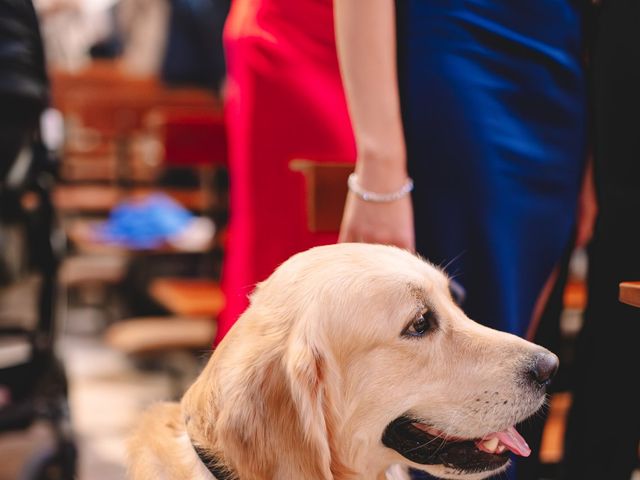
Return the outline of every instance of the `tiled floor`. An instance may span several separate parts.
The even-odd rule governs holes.
[[[106,346],[102,341],[100,333],[86,324],[92,322],[90,314],[69,315],[66,332],[60,340],[58,350],[65,363],[70,385],[69,399],[74,432],[79,450],[78,480],[116,480],[125,478],[125,457],[126,439],[140,411],[153,402],[170,398],[171,390],[169,376],[161,371],[142,371],[134,366],[130,359]],[[0,480],[19,480],[23,466],[28,460],[51,443],[51,435],[46,425],[39,423],[26,432],[0,435]]]
[[[90,338],[67,337],[62,341],[62,350],[70,380],[70,406],[74,428],[79,448],[79,480],[110,480],[124,478],[125,441],[140,411],[154,401],[165,400],[169,397],[169,384],[167,376],[161,373],[147,372],[142,373],[134,369],[128,359],[109,349],[98,340]]]

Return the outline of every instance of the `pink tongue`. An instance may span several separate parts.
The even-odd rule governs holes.
[[[523,437],[522,437],[513,426],[505,430],[491,435],[497,437],[499,441],[515,454],[526,457],[530,455],[531,450]]]

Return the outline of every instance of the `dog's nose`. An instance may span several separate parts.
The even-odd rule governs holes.
[[[545,351],[535,354],[531,369],[529,373],[534,381],[541,386],[547,385],[555,374],[559,365],[559,360],[556,355],[548,351]]]

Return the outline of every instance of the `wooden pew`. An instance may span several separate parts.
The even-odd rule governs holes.
[[[157,138],[162,147],[164,164],[171,167],[211,168],[226,165],[227,161],[227,139],[225,121],[221,112],[207,107],[163,106],[152,109],[148,114],[145,121],[145,130]]]
[[[136,187],[129,190],[110,185],[96,184],[81,184],[77,185],[60,185],[55,188],[53,194],[53,204],[63,214],[75,213],[92,214],[106,214],[120,202],[128,198],[134,198],[148,195],[157,192],[167,195],[186,208],[195,212],[201,212],[210,207],[208,195],[200,189],[161,188],[147,187]]]
[[[145,119],[152,109],[160,107],[174,107],[198,109],[215,112],[220,110],[218,99],[211,93],[200,89],[172,88],[158,86],[143,90],[131,89],[126,84],[116,88],[108,88],[95,90],[90,88],[83,88],[66,94],[64,115],[71,120],[72,124],[95,130],[107,138],[114,138],[134,132],[143,128]]]
[[[305,178],[308,227],[310,231],[317,232],[338,231],[339,229],[347,193],[347,179],[355,166],[351,163],[340,163],[316,162],[308,160],[294,160],[289,164],[292,170],[302,173]]]
[[[218,282],[212,280],[202,279],[168,278],[160,278],[152,281],[149,291],[152,298],[172,313],[184,317],[202,317],[215,318],[223,308],[225,303],[224,296]]]
[[[153,298],[174,314],[168,317],[151,317],[127,319],[110,326],[107,330],[105,336],[106,343],[115,349],[130,355],[164,355],[168,352],[191,350],[210,350],[217,328],[215,317],[224,306],[224,298],[217,282],[205,280],[162,278],[154,281],[149,289]]]
[[[620,301],[626,304],[636,307],[640,307],[640,282],[622,282],[619,286],[619,297]]]
[[[202,318],[170,317],[145,317],[129,319],[114,324],[108,328],[105,334],[105,342],[113,348],[129,355],[157,354],[175,350],[206,350],[210,348],[217,329],[215,322],[210,319]]]
[[[145,132],[147,117],[152,110],[159,108],[188,109],[203,112],[215,112],[220,117],[220,102],[212,92],[191,88],[170,88],[161,84],[156,78],[132,76],[124,71],[117,62],[106,61],[96,63],[78,72],[52,72],[53,104],[63,112],[67,125],[67,139],[62,167],[62,178],[73,181],[94,180],[112,181],[125,178],[147,182],[155,180],[160,165],[161,153],[159,148],[149,154],[149,143],[140,132]]]
[[[96,92],[97,94],[108,95],[109,91],[125,88],[130,91],[143,92],[159,88],[161,83],[154,77],[133,75],[127,72],[118,60],[95,60],[78,70],[71,71],[53,68],[50,72],[52,106],[65,113],[67,108],[66,102],[69,95],[82,90]]]
[[[109,326],[105,333],[104,340],[108,346],[129,356],[139,364],[161,368],[168,376],[171,398],[177,402],[201,370],[203,354],[211,350],[217,327],[216,323],[210,319],[173,317],[144,317],[127,319]]]

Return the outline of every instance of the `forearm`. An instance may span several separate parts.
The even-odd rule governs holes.
[[[406,157],[403,134],[398,89],[396,55],[395,9],[393,0],[334,0],[336,38],[341,72],[358,151],[356,170],[363,186],[375,191],[391,191],[397,189],[406,180]]]

